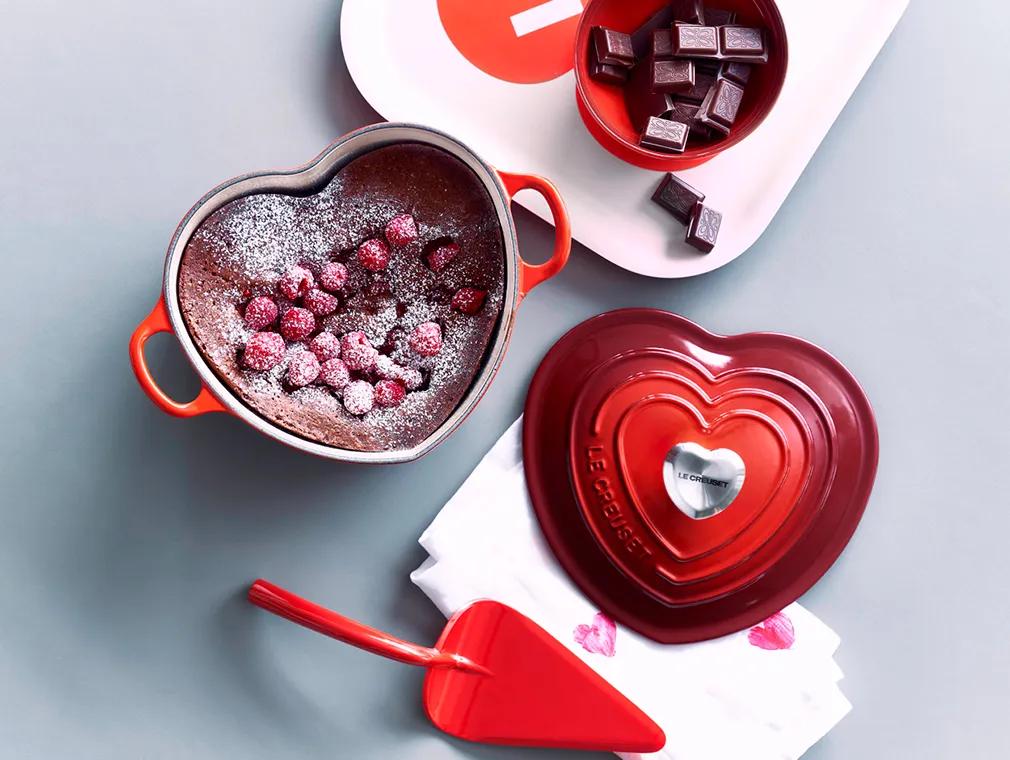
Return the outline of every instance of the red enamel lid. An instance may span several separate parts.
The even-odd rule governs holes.
[[[603,611],[641,633],[665,644],[714,638],[755,624],[797,599],[831,566],[853,534],[868,500],[876,469],[878,450],[876,423],[869,402],[850,372],[823,350],[798,338],[768,333],[718,336],[679,316],[658,310],[630,309],[599,315],[570,330],[546,355],[531,384],[524,421],[524,461],[532,503],[551,548],[570,576]]]

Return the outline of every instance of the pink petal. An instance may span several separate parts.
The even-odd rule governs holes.
[[[600,654],[607,657],[611,657],[615,655],[616,625],[614,621],[602,613],[598,613],[594,616],[593,625],[579,624],[574,630],[574,640],[590,653]]]
[[[779,612],[766,619],[761,625],[753,627],[748,634],[748,641],[752,645],[765,650],[779,650],[790,649],[795,641],[795,634],[792,622],[783,612]]]
[[[611,658],[615,654],[616,630],[616,625],[615,621],[601,612],[594,615],[594,626],[599,632],[600,638],[605,650],[601,653]]]

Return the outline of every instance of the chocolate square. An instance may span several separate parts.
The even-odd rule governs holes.
[[[642,59],[649,54],[651,50],[653,32],[661,27],[668,30],[673,22],[673,8],[669,5],[665,5],[648,19],[631,34],[633,49],[637,58]]]
[[[633,68],[627,85],[624,90],[625,102],[631,122],[637,132],[641,132],[647,125],[649,117],[659,116],[668,111],[672,106],[672,96],[666,93],[656,93],[652,91],[652,71],[651,58],[641,61]]]
[[[695,68],[693,62],[689,60],[652,60],[652,89],[653,93],[662,92],[670,93],[691,90],[695,83]]]
[[[653,194],[651,199],[672,214],[675,218],[685,225],[689,222],[693,208],[705,200],[705,195],[672,174],[668,172]]]
[[[730,129],[735,121],[745,91],[740,86],[726,79],[720,79],[711,90],[699,110],[698,120],[706,126],[715,129],[724,134],[729,134]]]
[[[723,59],[729,61],[752,62],[766,62],[768,57],[765,41],[764,31],[760,28],[739,26],[724,26],[719,29],[720,37],[720,54]]]
[[[693,126],[693,123],[697,117],[699,105],[683,101],[676,97],[671,108],[664,117],[670,120],[683,122]]]
[[[676,98],[670,111],[663,115],[667,119],[684,123],[690,125],[689,142],[706,141],[712,136],[708,128],[698,121],[699,104],[688,102]]]
[[[670,28],[664,27],[653,31],[652,36],[650,54],[655,58],[673,58],[673,53],[672,32]]]
[[[685,241],[703,253],[708,253],[712,251],[717,241],[722,220],[722,214],[702,203],[697,203],[693,210],[688,225]]]
[[[630,35],[604,27],[598,26],[593,29],[593,40],[595,48],[597,61],[603,64],[630,67],[635,64],[635,56]]]
[[[674,0],[671,4],[673,17],[673,21],[678,22],[701,25],[706,23],[705,12],[703,0]]]
[[[684,100],[698,104],[702,103],[718,79],[715,74],[704,71],[700,65],[696,62],[695,69],[696,69],[695,82],[692,88],[677,94],[678,99]]]
[[[704,12],[704,24],[711,26],[721,26],[735,24],[737,19],[736,12],[723,9],[707,7]]]
[[[686,124],[657,117],[650,117],[646,127],[640,138],[640,145],[662,152],[681,153],[686,147],[690,127]]]
[[[628,80],[629,74],[629,69],[625,67],[609,65],[595,61],[595,54],[589,64],[589,72],[592,79],[609,84],[622,85]]]
[[[715,27],[688,25],[681,24],[673,26],[673,47],[675,56],[688,57],[717,57],[719,53],[719,38],[718,31]]]
[[[737,62],[728,62],[723,65],[721,72],[723,77],[743,86],[747,84],[753,67],[749,64]]]

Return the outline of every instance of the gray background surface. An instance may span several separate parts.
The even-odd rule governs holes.
[[[1006,45],[980,44],[981,29],[1007,28],[1010,7],[988,2],[915,2],[766,233],[750,252],[723,270],[684,282],[651,281],[619,270],[577,245],[568,270],[525,302],[505,367],[477,412],[454,438],[421,462],[384,471],[329,463],[287,450],[223,415],[183,422],[159,413],[138,389],[127,364],[126,339],[157,298],[164,249],[181,215],[209,186],[250,169],[301,164],[338,134],[376,118],[345,74],[338,44],[339,4],[330,0],[179,2],[0,0],[0,192],[2,433],[0,443],[0,756],[15,758],[558,758],[570,755],[481,748],[450,741],[428,725],[419,706],[421,672],[367,655],[260,614],[239,599],[250,579],[263,575],[350,614],[421,641],[433,640],[443,621],[406,575],[424,556],[414,539],[520,409],[538,358],[562,333],[588,316],[616,307],[645,304],[677,311],[716,331],[778,330],[805,336],[839,355],[862,381],[878,412],[882,443],[880,475],[864,523],[842,560],[802,601],[840,633],[844,689],[856,708],[808,757],[812,759],[1003,757],[1010,695],[1009,515],[1005,484],[1010,456],[1006,216],[1010,208]],[[195,392],[196,382],[170,337],[149,347],[158,377],[179,396]],[[530,257],[547,255],[551,228],[519,209],[520,236]]]

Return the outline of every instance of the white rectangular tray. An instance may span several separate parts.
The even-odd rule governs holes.
[[[474,67],[459,53],[444,31],[435,0],[344,0],[340,32],[348,70],[365,98],[387,119],[419,122],[450,132],[501,169],[541,174],[555,181],[568,204],[575,238],[618,266],[649,276],[671,278],[692,276],[718,268],[745,252],[763,233],[907,7],[909,0],[778,0],[789,38],[789,69],[780,99],[766,121],[748,138],[702,166],[679,173],[725,215],[719,241],[713,252],[703,256],[683,242],[684,228],[649,199],[661,175],[625,164],[600,147],[583,126],[576,107],[573,72],[539,84],[518,84],[497,79]],[[551,215],[538,195],[524,194],[516,200],[549,221]]]

